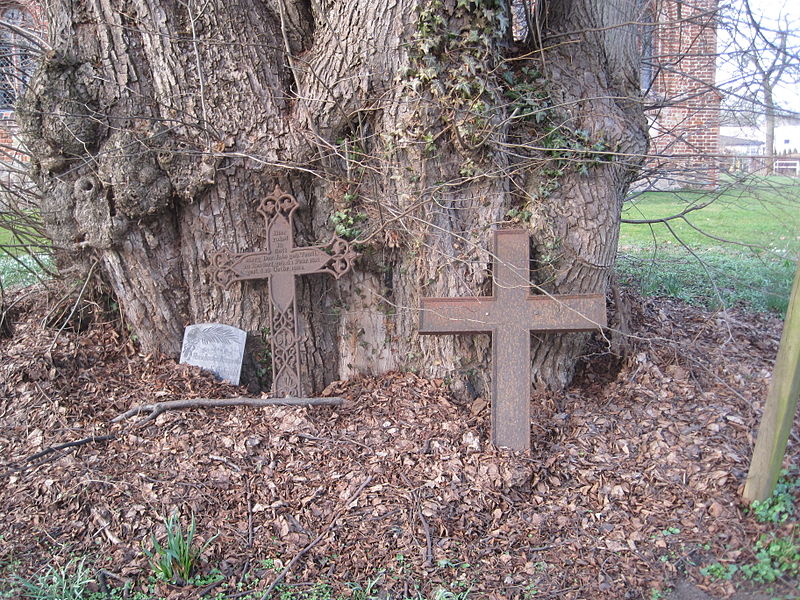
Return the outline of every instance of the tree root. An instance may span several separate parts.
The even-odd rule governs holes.
[[[263,407],[270,406],[305,406],[328,405],[340,405],[344,402],[343,398],[335,397],[283,398],[255,398],[237,397],[239,398],[217,399],[200,398],[192,399],[168,401],[157,403],[136,406],[112,419],[113,424],[148,411],[149,415],[136,424],[140,426],[154,419],[163,412],[171,410],[180,410],[192,408],[209,408],[235,406]]]

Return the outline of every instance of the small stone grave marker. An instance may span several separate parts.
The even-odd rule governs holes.
[[[235,327],[217,323],[205,323],[186,326],[180,360],[180,363],[198,366],[211,372],[220,379],[228,381],[235,385],[239,384],[242,363],[246,339],[246,332]]]
[[[530,295],[529,237],[525,230],[495,230],[495,255],[493,269],[493,295],[486,297],[458,298],[421,298],[419,333],[424,334],[450,334],[489,333],[492,337],[492,436],[494,444],[516,450],[530,450],[530,373],[531,363],[530,336],[532,331],[566,332],[598,329],[606,325],[605,298],[601,295]]]
[[[273,397],[302,397],[303,391],[300,376],[300,357],[295,284],[296,275],[326,273],[338,279],[348,271],[358,254],[346,240],[335,236],[327,245],[295,247],[293,237],[293,215],[298,206],[296,199],[276,186],[272,194],[261,201],[258,211],[265,219],[266,237],[266,250],[240,253],[224,250],[213,254],[211,271],[213,279],[218,284],[229,288],[236,281],[259,279],[269,279]]]

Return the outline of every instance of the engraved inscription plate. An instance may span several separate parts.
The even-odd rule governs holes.
[[[185,330],[180,363],[198,366],[211,372],[220,379],[238,385],[239,381],[246,339],[246,332],[235,327],[216,323],[207,323],[188,326]]]
[[[421,298],[420,334],[488,333],[492,335],[492,437],[495,445],[518,450],[530,449],[530,368],[531,364],[530,335],[532,331],[566,332],[598,329],[606,325],[605,298],[601,295],[530,295],[530,285],[528,232],[523,230],[495,230],[495,254],[493,270],[493,295],[488,297],[458,298]]]

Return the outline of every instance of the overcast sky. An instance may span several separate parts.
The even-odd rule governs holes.
[[[773,31],[784,28],[787,20],[789,24],[790,38],[789,45],[793,47],[795,57],[800,53],[800,0],[749,0],[751,9],[762,24],[764,31]],[[785,77],[786,81],[774,91],[779,104],[785,108],[800,112],[800,85],[797,81],[800,70],[800,58],[793,60],[795,67],[794,77]],[[718,82],[723,88],[742,72],[729,60],[725,56],[721,56],[719,61]],[[738,44],[731,44],[730,34],[723,26],[719,32],[720,51],[724,53],[728,49]],[[727,15],[738,15],[746,21],[746,14],[743,10],[744,0],[730,0],[727,4],[733,9]],[[739,28],[740,35],[738,45],[742,46],[742,40],[752,37],[752,30],[744,26]]]

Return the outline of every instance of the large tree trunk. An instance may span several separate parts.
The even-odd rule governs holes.
[[[621,201],[636,157],[646,146],[645,124],[638,98],[634,0],[564,0],[538,3],[541,51],[511,43],[508,3],[496,0],[54,0],[48,4],[53,46],[20,112],[45,200],[41,210],[65,264],[86,266],[98,261],[144,351],[178,353],[185,324],[218,320],[257,333],[269,327],[267,281],[237,283],[229,292],[213,285],[208,272],[211,254],[224,248],[242,252],[265,247],[263,220],[255,213],[259,200],[278,184],[302,203],[294,222],[298,246],[328,241],[333,232],[332,216],[344,234],[357,238],[363,255],[354,272],[337,282],[318,274],[298,279],[305,388],[313,392],[334,378],[413,367],[482,389],[488,358],[486,337],[417,337],[417,310],[420,295],[471,295],[489,290],[491,229],[504,225],[508,211],[530,227],[539,268],[533,277],[547,292],[603,292],[615,256]],[[539,383],[557,388],[566,384],[585,336],[564,334],[535,341],[535,370]]]
[[[623,199],[648,144],[647,126],[642,112],[639,71],[641,63],[639,37],[634,22],[637,2],[568,0],[546,4],[549,9],[545,15],[544,66],[547,80],[555,84],[551,95],[564,108],[563,129],[580,132],[601,150],[610,151],[610,155],[588,155],[583,164],[568,171],[559,179],[557,188],[538,203],[534,232],[535,247],[540,260],[538,282],[549,293],[579,293],[604,292],[615,263]],[[539,384],[552,388],[563,387],[571,380],[575,359],[586,339],[586,334],[556,334],[537,338],[534,344],[534,375]],[[533,198],[539,182],[534,171],[525,188]],[[581,168],[594,160],[592,168]]]

